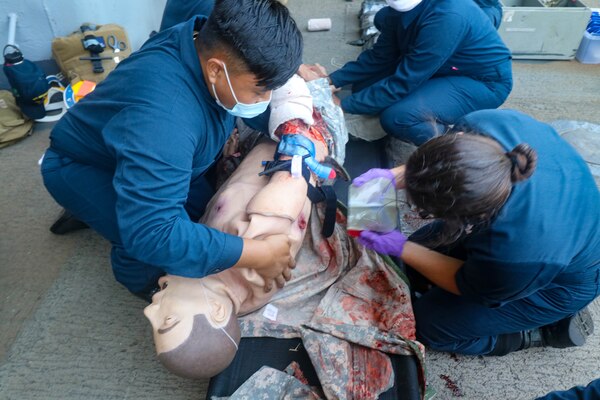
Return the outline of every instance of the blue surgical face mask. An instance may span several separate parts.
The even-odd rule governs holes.
[[[236,103],[233,108],[229,109],[222,104],[219,99],[215,89],[215,85],[213,83],[212,86],[213,92],[215,96],[216,102],[220,106],[232,115],[243,118],[253,118],[265,112],[269,105],[271,100],[272,90],[269,99],[270,100],[249,104],[239,102],[236,96],[231,83],[225,63],[223,63],[224,70],[227,81],[232,94],[234,99]]]

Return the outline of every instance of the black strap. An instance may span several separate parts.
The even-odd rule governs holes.
[[[305,162],[302,162],[302,175],[308,185],[307,192],[307,197],[315,204],[325,201],[325,213],[323,223],[322,234],[327,238],[333,234],[336,220],[337,197],[332,185],[325,185],[317,187],[313,186],[310,182],[311,172]],[[274,173],[280,171],[291,171],[291,166],[292,160],[277,160],[265,162],[265,169],[258,176],[270,176]]]
[[[331,236],[334,232],[336,222],[337,204],[337,196],[332,185],[325,185],[319,187],[323,192],[325,196],[325,214],[324,218],[322,231],[323,235],[327,238]]]
[[[315,203],[325,202],[325,213],[323,222],[322,233],[326,238],[330,237],[334,231],[336,221],[337,199],[336,193],[331,185],[324,185],[317,187],[309,184],[308,189],[308,196],[311,202]]]
[[[91,56],[90,60],[92,63],[94,73],[103,73],[104,69],[102,65],[102,58],[98,55],[104,51],[103,40],[101,41],[97,36],[89,34],[84,36],[84,39],[82,39],[82,44],[85,50],[89,51]]]
[[[104,72],[104,68],[103,68],[101,59],[99,58],[94,58],[90,61],[92,62],[93,70],[94,73],[102,73]]]
[[[24,59],[23,55],[20,50],[17,46],[11,44],[8,44],[4,47],[3,52],[5,66],[6,65],[16,64],[23,61]],[[7,49],[11,49],[10,48],[14,49],[14,51],[10,52],[7,55]]]

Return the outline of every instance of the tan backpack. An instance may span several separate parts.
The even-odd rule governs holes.
[[[117,63],[114,58],[118,57],[119,62],[131,54],[131,47],[126,32],[121,26],[114,24],[107,24],[105,25],[96,25],[96,30],[88,30],[84,35],[81,31],[77,31],[67,36],[55,38],[52,42],[52,54],[63,74],[72,84],[80,80],[87,80],[99,83],[116,67]],[[90,52],[83,47],[82,41],[85,35],[91,35],[104,38],[105,47],[104,51],[98,54],[101,57],[110,57],[110,59],[100,60],[101,64],[104,71],[100,73],[95,73],[92,61],[88,60],[81,60],[80,57],[88,58],[91,56]],[[120,43],[124,44],[123,49],[116,53],[110,45],[109,37],[113,34]],[[83,25],[93,26],[93,24],[85,24]]]
[[[30,135],[31,135],[33,128],[33,121],[29,120],[24,117],[16,103],[14,96],[10,91],[4,90],[0,90],[0,148],[8,146],[17,142]]]

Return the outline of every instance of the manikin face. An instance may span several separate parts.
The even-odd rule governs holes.
[[[168,275],[158,279],[161,290],[153,296],[152,303],[144,309],[144,313],[152,325],[157,354],[173,350],[187,339],[191,332],[194,316],[198,314],[204,314],[209,323],[216,329],[226,326],[232,314],[233,305],[230,299],[223,293],[216,292],[210,289],[211,285],[206,285],[206,279],[194,279]]]

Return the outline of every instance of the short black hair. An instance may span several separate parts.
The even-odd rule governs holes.
[[[275,89],[282,86],[296,73],[302,61],[303,40],[295,22],[284,5],[275,0],[216,0],[213,11],[201,31],[199,43],[203,49],[211,50],[220,45],[225,45],[229,51],[243,62],[249,71],[257,77],[258,85],[270,89]]]

